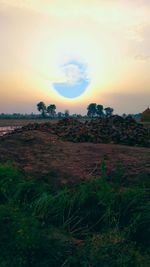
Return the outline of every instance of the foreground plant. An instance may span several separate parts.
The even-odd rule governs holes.
[[[124,187],[121,182],[121,175],[120,164],[116,169],[116,176],[108,182],[107,172],[105,164],[103,161],[102,170],[103,177],[96,179],[78,184],[80,185],[53,190],[50,184],[44,181],[28,179],[23,176],[21,172],[10,164],[0,165],[0,266],[5,267],[9,266],[14,267],[58,267],[63,266],[74,267],[78,266],[93,267],[149,267],[149,238],[150,208],[148,189],[140,186]]]

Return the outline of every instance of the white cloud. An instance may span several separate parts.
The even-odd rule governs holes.
[[[79,62],[75,60],[70,62],[69,62],[62,66],[62,68],[66,76],[67,80],[67,82],[72,83],[70,84],[74,84],[78,82],[83,79],[86,80],[88,79],[87,74],[86,65],[83,63]]]

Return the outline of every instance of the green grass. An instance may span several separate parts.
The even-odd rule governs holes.
[[[23,176],[21,172],[10,164],[0,165],[0,267],[52,267],[59,266],[74,267],[78,266],[89,267],[148,267],[150,259],[149,256],[149,244],[150,206],[148,190],[147,186],[142,185],[128,186],[123,185],[121,181],[122,173],[120,162],[116,164],[116,171],[114,176],[109,183],[109,178],[106,174],[106,169],[104,161],[101,166],[102,170],[102,177],[87,182],[83,182],[75,186],[62,188],[57,190],[45,181],[33,180]]]

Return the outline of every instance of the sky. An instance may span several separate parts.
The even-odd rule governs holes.
[[[26,113],[36,112],[36,104],[41,101],[44,101],[46,105],[53,104],[57,105],[57,111],[63,111],[67,109],[72,113],[77,113],[86,114],[88,103],[94,103],[101,104],[105,107],[109,106],[114,108],[115,113],[119,114],[126,113],[139,113],[146,109],[150,102],[150,0],[52,0],[0,0],[0,113],[13,113],[15,112]]]

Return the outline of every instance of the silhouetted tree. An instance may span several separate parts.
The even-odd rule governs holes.
[[[124,112],[122,115],[123,118],[126,118],[127,116],[126,112],[125,114]]]
[[[65,110],[64,114],[65,118],[68,118],[69,116],[69,110]]]
[[[37,106],[38,111],[41,112],[42,116],[45,117],[46,115],[46,111],[47,111],[45,103],[41,101],[41,102],[38,103]]]
[[[108,107],[104,109],[106,114],[106,117],[108,117],[112,116],[114,109],[110,107]]]
[[[97,107],[96,103],[93,103],[89,104],[89,106],[87,108],[88,111],[87,114],[89,117],[94,117],[96,115],[97,111]]]
[[[77,114],[75,113],[71,115],[71,117],[77,119],[81,119],[82,117],[82,115],[81,114]]]
[[[50,116],[54,117],[56,113],[56,105],[54,104],[52,104],[47,107],[47,112]]]
[[[62,112],[58,112],[57,116],[60,120],[63,116],[63,113]]]
[[[98,104],[97,107],[97,111],[96,112],[99,117],[102,117],[104,113],[103,112],[103,105]]]

